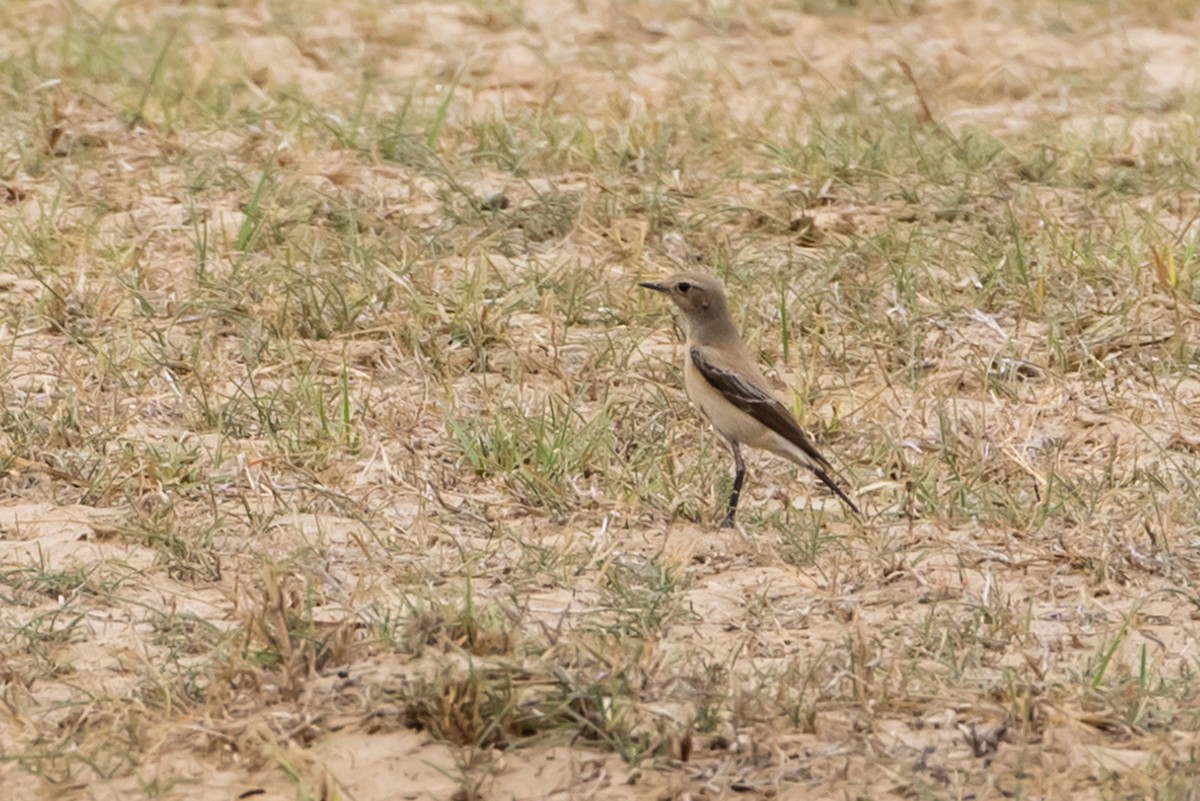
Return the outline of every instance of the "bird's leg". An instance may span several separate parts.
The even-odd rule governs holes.
[[[727,503],[727,514],[721,525],[722,528],[733,528],[734,520],[741,491],[745,477],[745,467],[738,442],[731,439],[729,445],[735,460],[735,476],[732,490]]]

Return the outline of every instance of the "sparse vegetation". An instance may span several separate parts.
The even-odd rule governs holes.
[[[1200,18],[1191,2],[734,2],[157,3],[78,4],[21,1],[0,36],[0,489],[0,783],[4,797],[224,799],[254,792],[304,799],[579,797],[1198,798],[1200,727],[1200,373]],[[677,332],[663,304],[634,290],[636,281],[699,263],[727,281],[737,319],[798,415],[853,484],[867,515],[857,522],[801,471],[763,456],[751,469],[738,532],[713,527],[729,487],[728,458],[683,400]]]

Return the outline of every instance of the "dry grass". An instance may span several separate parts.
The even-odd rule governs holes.
[[[0,34],[2,444],[0,530],[0,781],[5,797],[228,799],[248,793],[309,799],[652,797],[1197,799],[1200,641],[1200,306],[1200,22],[1190,2],[675,2],[219,3],[66,4],[27,0]],[[755,457],[738,532],[713,530],[728,483],[729,461],[682,398],[677,337],[663,303],[634,291],[635,281],[696,262],[726,278],[739,322],[869,511],[860,524],[790,465]]]

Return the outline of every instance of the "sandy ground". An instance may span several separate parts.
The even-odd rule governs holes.
[[[904,116],[951,133],[975,130],[1020,161],[1036,150],[1067,163],[1096,139],[1108,144],[1096,173],[1178,168],[1176,183],[1136,186],[1110,205],[1076,183],[1033,176],[1012,191],[1042,229],[1121,241],[1120,217],[1156,220],[1186,262],[1197,241],[1196,136],[1200,19],[1188,10],[982,2],[738,4],[542,2],[297,5],[254,3],[23,5],[23,17],[0,40],[14,97],[33,98],[2,136],[13,148],[3,183],[7,467],[0,510],[0,785],[6,798],[632,799],[637,798],[1196,798],[1199,527],[1195,524],[1200,395],[1194,348],[1200,312],[1191,296],[1155,290],[1149,243],[1131,243],[1139,271],[1094,290],[1069,253],[1043,248],[1035,301],[959,302],[988,281],[964,244],[1005,208],[980,183],[962,188],[964,212],[906,199],[906,176],[883,169],[793,219],[779,186],[816,198],[803,178],[727,171],[709,129],[803,146],[846,120]],[[682,240],[647,194],[603,215],[607,198],[640,192],[658,157],[681,213],[741,208],[711,239],[768,272],[779,242],[812,225],[800,250],[847,255],[900,220],[935,241],[915,292],[882,291],[871,338],[816,352],[801,339],[787,356],[763,346],[783,387],[808,387],[808,415],[853,480],[868,517],[857,524],[790,469],[756,456],[739,531],[713,530],[726,459],[686,409],[674,368],[680,355],[667,310],[628,295],[637,277],[671,269]],[[526,410],[559,399],[607,415],[621,442],[665,441],[680,495],[616,487],[587,469],[568,476],[559,509],[504,474],[473,469],[448,420],[486,419],[494,406]],[[321,250],[346,208],[358,215],[360,243],[376,243],[382,288],[337,332],[279,301],[278,264],[304,281],[325,252],[331,269],[354,248]],[[626,171],[537,167],[554,145],[523,125],[539,111],[593,132],[595,147],[628,153]],[[422,112],[432,119],[445,96],[445,138],[356,149],[348,119]],[[446,216],[451,182],[480,198],[503,191],[525,239],[502,243]],[[519,180],[495,161],[465,159],[474,120],[511,119],[486,129],[521,143],[534,166]],[[131,122],[145,73],[122,70],[127,46],[143,33],[166,53],[164,79]],[[778,341],[771,285],[745,281],[737,308],[753,337]],[[582,306],[519,299],[533,269],[584,286]],[[809,300],[888,273],[869,255],[804,288]],[[519,212],[546,197],[576,197],[572,221],[559,230]],[[28,54],[32,43],[74,67],[46,86]],[[278,190],[261,230],[253,198],[261,172]],[[183,110],[224,101],[252,109],[223,119]],[[947,501],[955,487],[1004,511],[968,511]],[[1036,304],[1039,290],[1050,307],[1074,293],[1080,306],[1069,322]],[[455,277],[475,268],[487,274],[476,296]],[[836,341],[839,316],[803,321]],[[354,409],[350,433],[336,428],[342,398]],[[303,389],[330,401],[319,420]],[[1052,503],[1059,482],[1077,495]],[[275,327],[255,340],[255,319]]]

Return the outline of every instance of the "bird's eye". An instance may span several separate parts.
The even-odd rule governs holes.
[[[691,289],[691,285],[687,282],[681,282],[676,285],[678,290],[683,293],[687,293]]]

